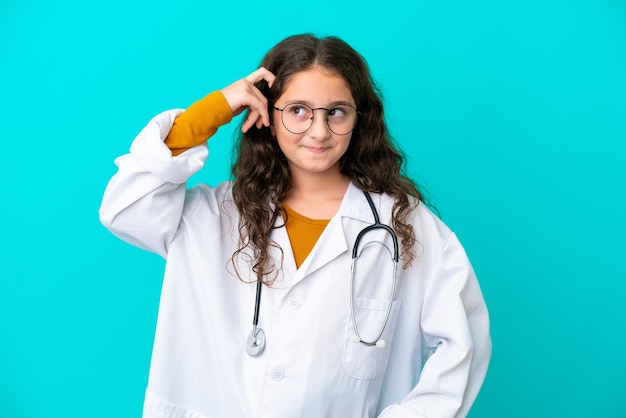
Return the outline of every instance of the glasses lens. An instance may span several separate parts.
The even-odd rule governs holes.
[[[307,105],[295,103],[286,105],[282,113],[282,121],[285,128],[292,133],[299,134],[306,132],[312,126],[314,115],[313,109]],[[328,109],[315,109],[321,111],[325,111],[327,124],[330,130],[337,135],[344,135],[349,133],[354,129],[357,119],[357,112],[355,108],[349,105],[338,105]]]
[[[286,129],[292,133],[299,134],[306,132],[312,124],[313,118],[313,111],[309,106],[301,104],[290,104],[285,106],[282,115],[282,120]]]
[[[356,124],[357,113],[356,109],[348,105],[338,105],[329,109],[327,115],[327,122],[330,130],[337,135],[344,135],[350,133],[354,128]]]

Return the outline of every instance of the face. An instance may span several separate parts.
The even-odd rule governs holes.
[[[338,135],[331,131],[326,121],[326,110],[315,110],[312,126],[306,132],[299,134],[295,134],[287,130],[281,120],[281,111],[273,110],[272,134],[277,138],[278,144],[288,161],[290,169],[293,175],[307,174],[339,174],[339,161],[348,148],[352,134]],[[277,99],[275,106],[282,109],[287,105],[294,103],[306,104],[311,108],[332,108],[336,106],[349,104],[355,108],[355,103],[347,83],[343,78],[319,66],[308,70],[296,73],[287,84],[283,94]],[[328,116],[340,115],[337,111]]]

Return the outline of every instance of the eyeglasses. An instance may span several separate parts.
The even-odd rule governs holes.
[[[300,134],[304,133],[310,129],[314,120],[314,111],[319,110],[324,110],[326,114],[325,120],[330,131],[337,135],[346,135],[353,131],[356,125],[358,117],[360,113],[356,108],[348,104],[339,104],[329,108],[320,107],[314,108],[302,103],[291,103],[284,106],[282,109],[275,106],[273,108],[281,112],[281,120],[285,129],[294,134]]]

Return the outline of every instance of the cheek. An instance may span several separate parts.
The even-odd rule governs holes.
[[[282,124],[272,125],[271,128],[274,137],[276,138],[279,145],[288,145],[295,144],[305,135],[301,134],[294,134],[286,130]]]

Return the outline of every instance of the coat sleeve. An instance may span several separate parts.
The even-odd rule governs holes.
[[[192,147],[175,158],[164,142],[176,118],[183,110],[170,110],[162,113],[153,118],[134,140],[129,153],[114,160],[119,169],[109,182],[105,190],[99,213],[102,224],[115,235],[127,242],[165,257],[169,246],[175,235],[181,220],[185,199],[187,180],[203,166],[208,154],[207,143]]]
[[[451,233],[434,267],[434,272],[430,276],[424,299],[421,322],[423,341],[423,353],[430,354],[424,365],[417,384],[411,392],[398,404],[389,406],[381,413],[380,418],[465,417],[476,397],[484,380],[490,359],[492,346],[490,337],[488,312],[476,277],[464,250],[455,235]]]

